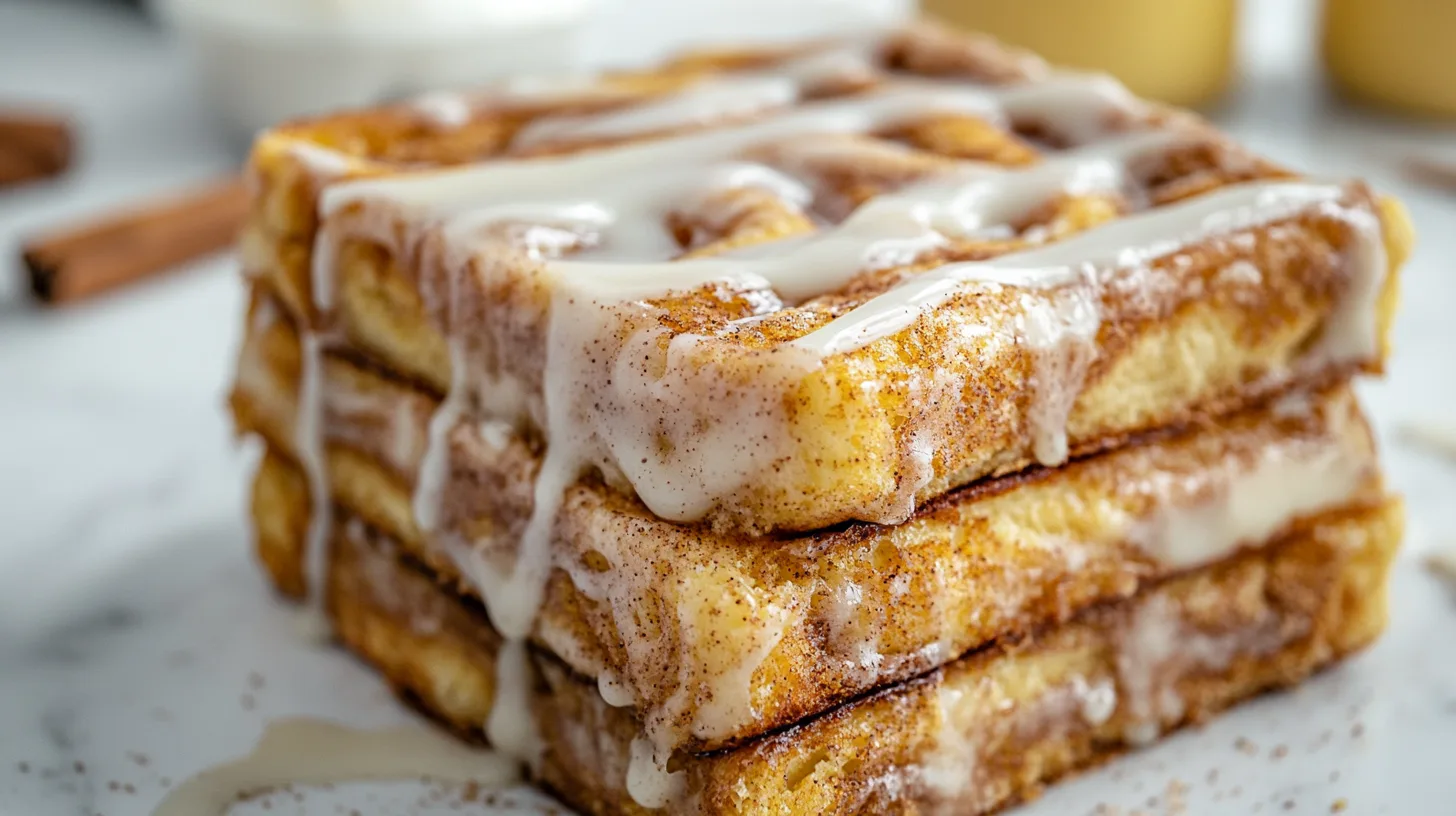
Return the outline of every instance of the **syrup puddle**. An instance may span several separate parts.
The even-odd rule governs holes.
[[[293,719],[270,722],[253,751],[243,758],[206,769],[172,790],[153,812],[153,816],[222,816],[241,800],[286,785],[324,785],[347,782],[427,779],[437,781],[476,785],[484,789],[499,789],[521,781],[517,764],[499,753],[471,748],[442,733],[416,726],[377,730],[360,730],[320,720]]]

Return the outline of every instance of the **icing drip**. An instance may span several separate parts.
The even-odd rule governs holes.
[[[532,706],[533,669],[525,640],[512,637],[504,642],[496,657],[496,688],[490,714],[485,725],[485,733],[492,746],[506,755],[524,762],[532,768],[538,765],[544,747],[536,726]]]
[[[548,366],[545,385],[549,410],[556,412],[542,477],[558,470],[567,485],[589,464],[624,475],[658,516],[677,520],[699,517],[754,476],[775,465],[787,408],[782,395],[819,361],[792,348],[765,352],[752,377],[703,362],[699,337],[684,335],[667,339],[666,330],[652,326],[633,330],[633,317],[579,296],[558,296],[552,320],[552,352],[557,363]],[[593,361],[604,354],[615,363],[605,372]],[[619,347],[602,340],[620,332],[628,336]]]
[[[1017,322],[1018,333],[1033,354],[1033,365],[1030,379],[1032,398],[1028,411],[1035,459],[1043,465],[1054,466],[1064,463],[1068,457],[1067,423],[1075,401],[1081,392],[1086,374],[1097,353],[1095,342],[1100,323],[1100,304],[1095,273],[1084,267],[1085,280],[1057,288],[1045,296],[1029,293],[1021,295],[1023,311]]]
[[[1333,361],[1358,359],[1376,355],[1380,349],[1379,311],[1372,307],[1377,303],[1385,278],[1388,265],[1380,221],[1374,213],[1356,210],[1336,210],[1333,202],[1327,202],[1323,207],[1333,217],[1342,217],[1351,223],[1356,240],[1347,252],[1346,263],[1353,270],[1350,285],[1326,322],[1314,351],[1316,358]]]
[[[981,238],[1058,194],[1116,193],[1128,185],[1127,167],[1138,160],[1161,153],[1180,142],[1177,135],[1162,133],[1139,133],[1070,153],[1025,171],[1004,171],[977,164],[966,166],[948,178],[935,179],[868,202],[837,227],[787,245],[779,254],[762,257],[726,256],[656,264],[611,264],[572,260],[554,263],[563,284],[579,286],[601,297],[622,300],[659,295],[668,290],[684,290],[722,279],[745,286],[770,288],[786,301],[799,302],[842,287],[867,268],[903,265],[952,238]],[[867,341],[814,347],[821,356],[851,350]],[[1011,255],[982,266],[1019,266]],[[875,299],[865,306],[883,307],[891,302]],[[958,281],[941,281],[948,294]]]
[[[685,786],[685,775],[682,771],[673,772],[668,770],[665,763],[655,758],[653,744],[645,738],[636,737],[631,744],[631,753],[626,780],[628,793],[637,804],[650,809],[663,808],[679,798]]]
[[[967,292],[1014,289],[1019,308],[1009,339],[1028,353],[1029,400],[1024,409],[1037,460],[1056,465],[1068,458],[1067,420],[1096,354],[1104,288],[1138,287],[1154,262],[1197,241],[1250,229],[1318,208],[1344,219],[1344,187],[1285,181],[1236,185],[1118,220],[1052,244],[986,261],[943,265],[911,277],[791,343],[735,352],[734,366],[718,364],[722,337],[672,332],[643,301],[712,284],[754,303],[754,312],[731,330],[782,308],[842,288],[866,270],[905,265],[953,241],[1007,236],[1013,224],[1058,195],[1118,195],[1136,201],[1134,167],[1188,138],[1175,131],[1132,132],[1097,141],[1143,115],[1142,105],[1107,78],[1061,73],[1003,87],[953,87],[902,81],[865,94],[790,107],[810,86],[856,74],[864,55],[828,52],[788,63],[772,76],[746,73],[700,83],[681,93],[593,116],[544,118],[517,137],[517,147],[630,135],[761,113],[751,122],[571,155],[494,163],[334,185],[324,189],[313,273],[316,305],[330,308],[338,243],[351,237],[381,242],[399,258],[428,254],[444,271],[421,281],[422,297],[450,343],[452,388],[432,419],[412,502],[417,524],[441,542],[478,589],[493,623],[505,637],[489,735],[504,750],[528,760],[538,750],[528,706],[530,669],[526,648],[552,566],[563,566],[588,596],[608,602],[627,648],[653,639],[634,630],[644,576],[624,577],[620,555],[604,551],[606,572],[553,562],[553,539],[569,487],[591,469],[628,486],[661,519],[695,522],[740,494],[763,474],[797,466],[787,431],[801,384],[830,357],[851,353],[913,326],[927,312]],[[793,210],[814,198],[794,160],[785,171],[743,160],[754,149],[831,134],[869,134],[941,114],[972,115],[999,125],[1031,121],[1072,149],[1026,170],[1008,171],[970,162],[862,205],[838,224],[809,235],[710,258],[672,261],[684,248],[664,225],[669,214],[702,215],[725,190],[764,190]],[[632,748],[628,785],[637,802],[653,808],[672,802],[681,777],[665,770],[670,749],[684,732],[709,738],[751,718],[753,672],[803,610],[787,597],[746,611],[748,632],[705,677],[681,678]],[[533,507],[511,564],[499,564],[500,540],[468,540],[442,515],[454,430],[493,421],[537,416],[548,445],[533,487]],[[500,366],[459,310],[475,277],[499,271],[488,263],[501,227],[519,227],[515,247],[533,263],[532,282],[549,290],[540,404]],[[1350,262],[1357,267],[1347,312],[1331,321],[1325,351],[1332,356],[1356,355],[1374,335],[1367,308],[1384,274],[1377,222],[1356,216]],[[863,516],[887,522],[904,519],[935,474],[935,456],[950,428],[916,425],[899,460],[895,490]],[[922,400],[952,416],[962,382],[930,372],[914,383]],[[699,615],[723,608],[723,599],[685,593],[676,602],[678,637],[691,642]],[[603,698],[626,703],[642,697],[635,678],[601,678]],[[317,403],[306,380],[317,377],[317,341],[307,338],[303,405]],[[1213,523],[1204,545],[1258,530]],[[301,409],[300,434],[318,435],[317,420]],[[1176,519],[1149,540],[1183,533]],[[861,663],[877,657],[867,640]]]
[[[644,522],[630,516],[587,534],[569,527],[584,516],[569,510],[562,537],[575,543],[575,548],[557,548],[557,562],[586,596],[600,603],[626,655],[615,671],[603,671],[571,649],[571,636],[548,630],[540,633],[552,650],[584,674],[596,674],[603,698],[614,705],[637,704],[650,742],[686,732],[707,739],[749,722],[753,673],[787,633],[823,621],[835,656],[860,663],[843,676],[871,676],[884,627],[905,625],[904,612],[885,612],[928,598],[925,617],[942,621],[925,636],[945,638],[943,643],[928,641],[916,663],[926,667],[956,657],[965,644],[955,638],[964,631],[963,610],[949,601],[962,574],[935,563],[913,577],[892,563],[884,567],[898,572],[882,591],[835,573],[820,576],[818,586],[785,584],[780,595],[718,573],[716,563],[680,571],[667,565],[651,540],[638,543]],[[1161,454],[1133,457],[1130,463],[1097,473],[1119,475],[1116,499],[1089,498],[1089,506],[1111,514],[1099,541],[1066,541],[1054,532],[1031,538],[1009,531],[1001,534],[1023,546],[1050,547],[1065,554],[1061,571],[1081,570],[1090,547],[1100,562],[1126,542],[1139,546],[1165,570],[1188,569],[1223,558],[1241,546],[1261,543],[1294,518],[1348,504],[1370,488],[1375,459],[1351,402],[1304,395],[1279,401],[1271,410],[1277,420],[1297,423],[1300,430],[1271,437],[1266,426],[1221,431],[1207,461],[1195,466],[1175,464],[1186,456],[1176,448],[1171,470]],[[1107,695],[1090,679],[1088,688],[1080,691],[1089,723],[1102,711]],[[698,699],[737,700],[730,709],[698,709]],[[636,697],[634,688],[670,691],[670,697]],[[827,601],[815,612],[806,611],[812,593]],[[424,416],[416,413],[413,437],[423,436]],[[589,545],[590,563],[579,555]],[[669,663],[678,668],[651,673]],[[480,464],[466,459],[467,472]],[[813,550],[799,557],[815,559]]]
[[[652,167],[690,167],[731,157],[755,146],[818,134],[840,133],[855,134],[870,133],[939,114],[965,114],[999,122],[1008,117],[1037,114],[1052,118],[1055,110],[1046,106],[1105,86],[1106,79],[1073,75],[1047,81],[1052,87],[1017,85],[993,88],[953,87],[938,85],[896,85],[849,99],[836,99],[805,104],[753,122],[586,153],[524,161],[490,163],[391,177],[355,180],[324,189],[319,208],[325,219],[355,202],[370,200],[404,208],[419,207],[445,216],[498,202],[536,199],[542,191],[600,189],[604,181],[619,189],[622,181]],[[1076,111],[1074,118],[1098,110],[1097,122],[1103,122],[1108,111],[1103,106]],[[1094,123],[1078,121],[1073,129],[1080,133]],[[1099,96],[1099,105],[1116,104],[1117,100]]]
[[[466,386],[468,366],[461,341],[451,341],[450,350],[452,384],[444,402],[436,409],[429,423],[426,449],[417,474],[412,499],[413,515],[422,532],[433,533],[440,529],[444,490],[447,486],[450,470],[450,434],[463,418],[468,404],[469,392]]]
[[[702,124],[713,120],[739,118],[790,104],[798,99],[799,89],[791,79],[780,76],[746,76],[705,80],[695,83],[683,92],[609,113],[576,117],[546,117],[535,122],[522,131],[512,144],[518,148],[547,144],[620,138]]]
[[[1064,679],[1033,673],[1014,697],[992,674],[973,685],[964,683],[965,676],[939,683],[928,722],[920,730],[936,735],[912,771],[921,786],[954,808],[929,812],[981,812],[975,800],[981,793],[980,767],[990,758],[1005,751],[1023,733],[1051,739],[1063,734],[1103,741],[1116,738],[1104,728],[1116,715],[1124,720],[1121,737],[1135,747],[1155,740],[1164,728],[1182,720],[1187,711],[1179,685],[1205,671],[1224,672],[1237,660],[1271,654],[1305,634],[1309,620],[1268,609],[1230,624],[1225,631],[1209,632],[1186,603],[1156,589],[1150,596],[1133,602],[1130,617],[1119,625],[1109,646],[1115,673],[1074,674]],[[1084,653],[1074,651],[1056,656],[1074,661]],[[1047,660],[1046,666],[1060,666],[1061,660]],[[1092,633],[1094,643],[1102,634]]]
[[[519,780],[514,764],[497,755],[471,749],[444,734],[431,729],[408,727],[369,732],[321,721],[296,719],[270,722],[253,751],[246,757],[204,771],[173,788],[153,812],[153,816],[222,816],[243,797],[287,785],[323,785],[366,780],[403,780],[425,778],[462,783],[474,783],[490,788],[505,787]]]
[[[849,46],[818,51],[780,63],[765,71],[737,71],[693,82],[683,90],[605,113],[543,117],[531,123],[512,142],[516,149],[556,144],[620,139],[702,125],[710,122],[742,118],[789,105],[824,87],[842,83],[865,83],[873,80],[877,73],[866,49]]]
[[[1133,526],[1127,537],[1164,565],[1183,570],[1211,563],[1236,551],[1241,546],[1257,545],[1272,537],[1293,519],[1344,505],[1360,492],[1373,470],[1367,450],[1353,451],[1347,446],[1317,445],[1312,450],[1297,446],[1270,446],[1250,465],[1227,463],[1220,471],[1205,477],[1205,484],[1211,484],[1212,495],[1186,504],[1163,498],[1155,515]]]
[[[314,177],[321,181],[332,181],[346,176],[350,168],[350,157],[345,153],[305,142],[293,142],[288,147],[289,153],[303,164]]]
[[[625,707],[635,705],[635,695],[631,687],[625,683],[610,670],[604,668],[598,674],[598,689],[603,700],[613,707]]]
[[[318,620],[308,625],[313,634],[326,635],[329,627],[321,614],[326,602],[325,596],[328,573],[327,543],[332,517],[332,502],[328,477],[323,425],[324,417],[324,362],[321,337],[314,331],[306,330],[301,333],[301,377],[295,443],[301,465],[308,483],[309,496],[312,507],[305,547],[304,570],[309,589],[307,615]]]
[[[323,613],[328,570],[327,546],[332,517],[332,509],[325,442],[326,376],[323,352],[326,337],[317,326],[301,329],[301,379],[299,385],[299,404],[295,430],[295,447],[308,483],[312,506],[305,552],[304,567],[309,587],[309,604],[305,612],[307,620],[300,630],[311,639],[322,639],[329,634],[330,626]],[[341,152],[297,142],[288,149],[321,184],[344,177],[349,171],[349,157]],[[311,278],[313,303],[324,313],[330,308],[334,267],[334,241],[321,231],[313,247]]]
[[[1103,678],[1089,684],[1085,677],[1079,675],[1074,677],[1071,685],[1074,694],[1081,704],[1081,715],[1087,724],[1095,727],[1106,723],[1116,711],[1118,701],[1117,690],[1113,681]]]
[[[651,545],[633,538],[637,524],[623,520],[622,526],[600,531],[589,559],[563,551],[556,561],[580,590],[607,610],[626,655],[626,675],[598,673],[603,698],[613,705],[633,703],[623,691],[631,687],[650,691],[634,694],[652,760],[664,764],[684,733],[707,740],[726,736],[753,717],[753,674],[791,628],[801,626],[808,611],[807,594],[791,584],[768,596],[737,575],[733,566],[712,562],[695,569],[679,571],[656,564]]]
[[[988,284],[1029,288],[1050,288],[1083,283],[1088,269],[1096,270],[1099,284],[1112,272],[1145,268],[1149,263],[1199,241],[1244,230],[1293,217],[1314,207],[1335,205],[1346,193],[1341,186],[1293,182],[1272,182],[1230,186],[1179,203],[1125,217],[1039,249],[1005,255],[988,262],[946,264],[914,277],[794,343],[822,354],[845,353],[907,328],[921,313],[940,304],[969,285]]]

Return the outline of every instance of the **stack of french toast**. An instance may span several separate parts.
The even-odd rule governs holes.
[[[980,36],[918,27],[789,47],[693,53],[652,70],[511,83],[281,126],[260,136],[250,160],[255,192],[242,250],[252,300],[231,403],[239,428],[267,444],[251,499],[257,551],[278,589],[325,612],[335,637],[439,722],[518,758],[540,784],[583,813],[987,813],[1033,796],[1046,784],[1270,689],[1291,685],[1370,643],[1384,626],[1386,577],[1403,525],[1349,380],[1382,369],[1411,229],[1403,209],[1357,182],[1310,180],[1243,149],[1193,115],[1138,100],[1108,77],[1065,71]]]

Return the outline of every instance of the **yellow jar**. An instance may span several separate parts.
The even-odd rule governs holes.
[[[1326,68],[1338,87],[1354,98],[1410,112],[1443,117],[1456,116],[1456,3],[1449,0],[1327,0],[1325,9],[1323,51]]]
[[[921,7],[929,15],[963,28],[987,32],[1013,44],[1030,48],[1056,64],[1111,72],[1139,95],[1182,106],[1200,106],[1217,99],[1227,88],[1231,79],[1237,10],[1236,0],[922,0]]]

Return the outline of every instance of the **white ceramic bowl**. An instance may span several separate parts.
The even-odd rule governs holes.
[[[344,107],[361,106],[430,90],[471,88],[509,75],[555,73],[579,69],[586,23],[595,0],[243,0],[153,0],[157,11],[193,52],[204,92],[224,126],[235,135],[246,137],[281,120]]]

